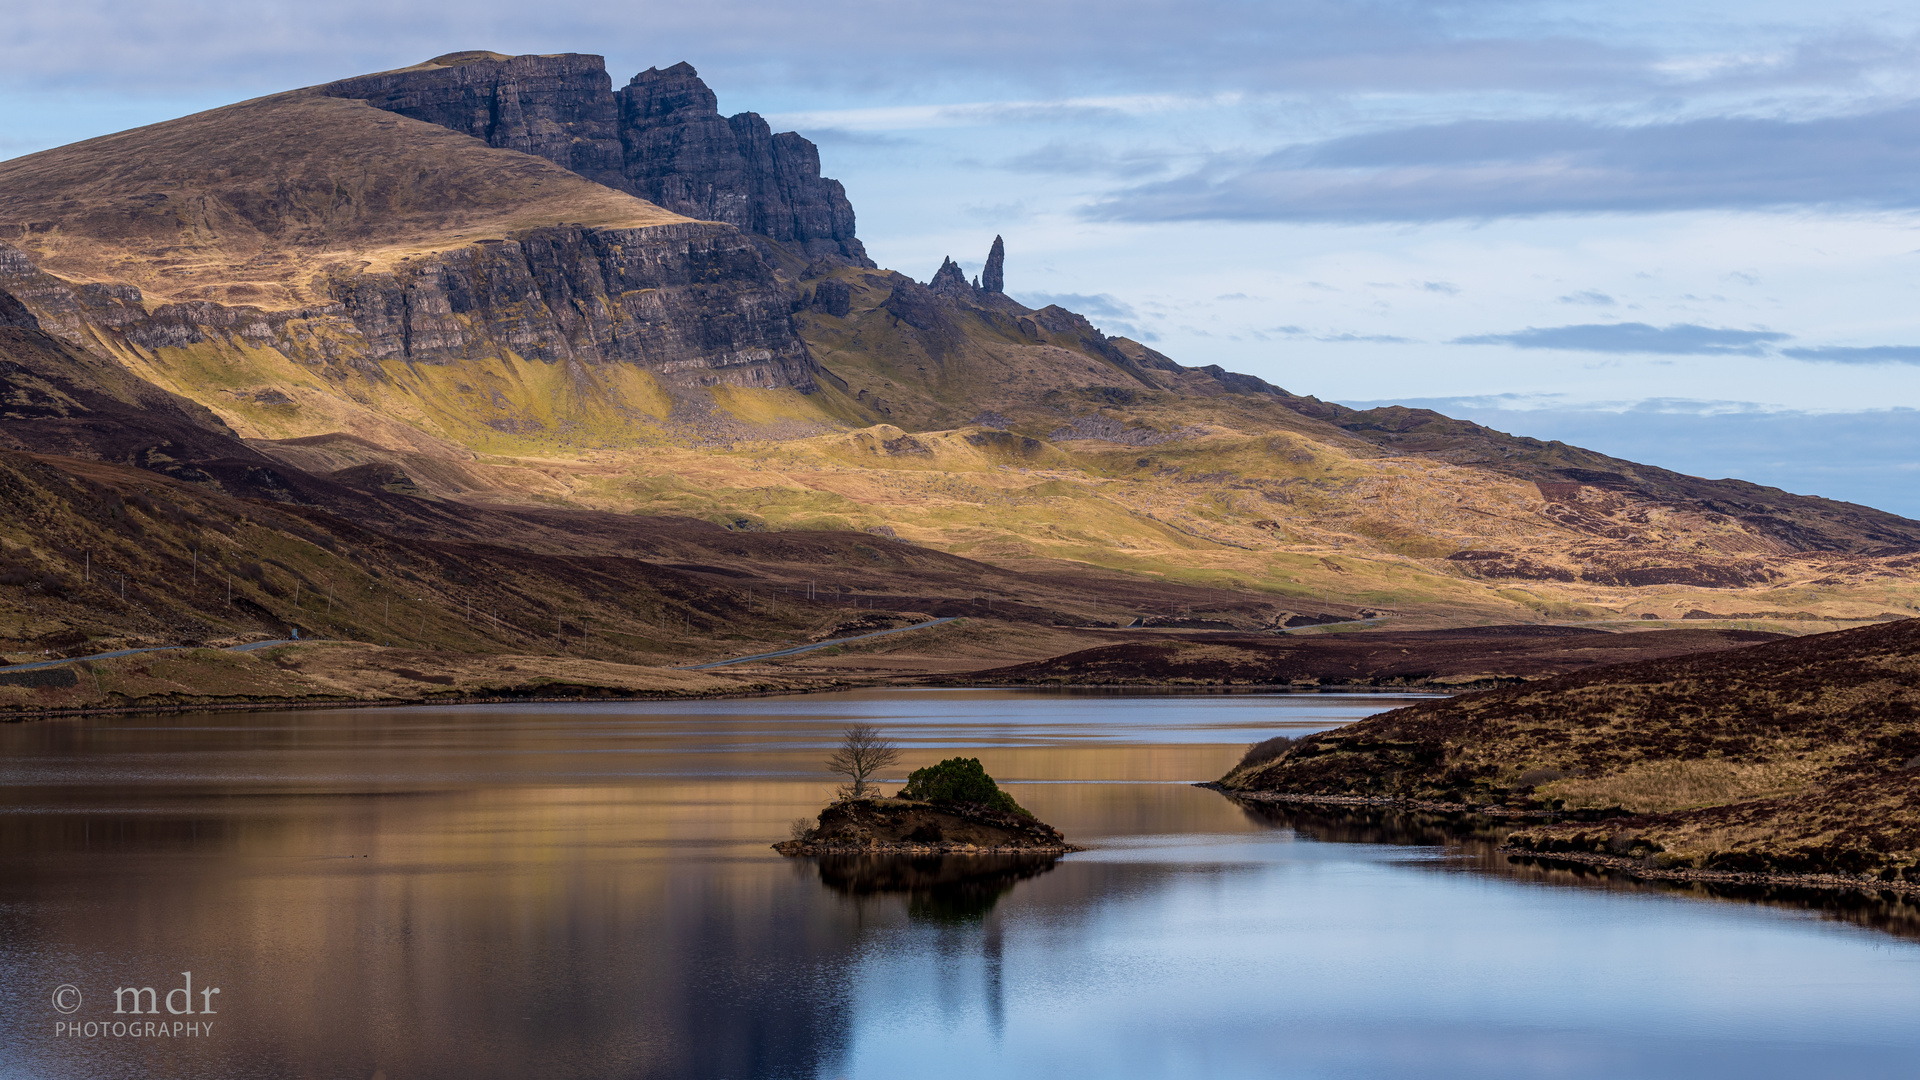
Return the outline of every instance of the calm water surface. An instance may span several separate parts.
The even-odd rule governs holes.
[[[1216,777],[1256,738],[1323,729],[1402,703],[1397,697],[1322,695],[1157,696],[988,691],[878,691],[757,701],[212,714],[11,725],[0,729],[0,1075],[8,1078],[927,1077],[1878,1077],[1920,1072],[1920,951],[1898,906],[1834,911],[1678,893],[1506,864],[1486,842],[1389,815],[1255,815],[1189,782]],[[1093,850],[1049,864],[1006,864],[969,879],[948,862],[786,861],[767,848],[833,791],[818,761],[852,720],[880,723],[907,748],[901,771],[959,752],[979,757],[1024,805]],[[115,987],[182,988],[186,971],[218,1014],[164,1015],[180,1036],[55,1036],[55,1024],[114,1023]],[[52,1007],[62,984],[81,992],[73,1013]]]

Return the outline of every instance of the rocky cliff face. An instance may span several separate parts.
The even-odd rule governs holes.
[[[600,57],[580,54],[508,57],[487,53],[457,53],[405,70],[343,80],[320,88],[326,96],[363,99],[375,107],[463,132],[495,146],[539,156],[596,181],[619,187],[624,157],[609,75]]]
[[[854,212],[840,183],[821,176],[817,147],[794,132],[774,134],[763,118],[750,112],[722,119],[715,96],[689,64],[640,72],[618,93],[621,134],[626,150],[626,190],[676,212],[703,219],[727,221],[749,231],[800,246],[810,256],[835,254],[872,267],[854,233]]]
[[[791,324],[792,300],[750,238],[730,226],[697,222],[625,230],[558,226],[531,230],[517,239],[489,241],[408,261],[392,272],[341,274],[325,283],[332,302],[303,309],[273,311],[203,302],[163,304],[147,312],[138,289],[122,285],[74,285],[40,271],[19,250],[0,245],[0,308],[17,303],[48,333],[79,348],[130,346],[146,350],[191,347],[209,341],[277,350],[297,362],[320,367],[332,378],[380,377],[382,361],[443,365],[504,355],[553,364],[634,364],[669,385],[815,388],[813,361]]]
[[[457,53],[408,69],[344,80],[319,88],[327,96],[363,99],[376,107],[474,135],[492,145],[541,156],[584,176],[691,217],[722,222],[794,246],[810,258],[832,255],[871,267],[855,232],[854,212],[839,182],[821,176],[817,147],[796,133],[776,133],[754,112],[721,117],[715,96],[688,63],[642,72],[616,94],[601,57],[581,54],[507,57],[489,53]]]
[[[331,288],[362,342],[341,353],[342,360],[404,358],[415,362],[448,363],[508,351],[532,361],[638,364],[673,384],[815,388],[809,354],[791,326],[791,299],[751,241],[734,229],[701,222],[622,230],[602,230],[560,226],[535,230],[520,240],[486,242],[412,263],[391,274],[363,274],[333,281]]]

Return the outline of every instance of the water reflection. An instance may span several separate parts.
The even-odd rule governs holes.
[[[905,896],[908,917],[956,924],[977,923],[1019,883],[1054,869],[1060,856],[1003,854],[999,855],[827,855],[814,857],[821,883],[834,892],[855,898],[890,894]]]
[[[1646,880],[1615,869],[1500,852],[1499,848],[1513,825],[1483,815],[1434,813],[1382,807],[1313,806],[1233,800],[1250,821],[1320,842],[1442,848],[1448,853],[1447,870],[1467,866],[1479,871],[1532,883],[1629,893],[1648,893],[1769,906],[1817,914],[1830,919],[1920,941],[1920,905],[1910,893],[1866,887],[1848,890],[1814,889],[1793,886]]]
[[[114,718],[0,727],[0,1078],[504,1077],[1399,1076],[1895,1075],[1920,1047],[1907,1011],[1920,996],[1920,950],[1782,905],[1683,902],[1677,892],[1508,862],[1473,824],[1363,811],[1309,814],[1245,807],[1189,784],[1221,774],[1250,741],[1341,722],[1399,699],[1227,696],[1207,698],[946,692],[726,702]],[[1021,803],[1092,850],[1034,864],[782,859],[768,847],[833,793],[819,758],[855,717],[902,733],[908,770],[963,750],[1007,782]],[[110,1015],[114,986],[169,986],[185,970],[222,993],[217,1037],[173,1040],[54,1039],[48,992],[66,981],[88,990],[87,1020]]]

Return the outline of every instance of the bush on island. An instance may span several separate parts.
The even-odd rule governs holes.
[[[946,801],[972,803],[992,809],[1029,817],[1033,816],[1002,791],[985,771],[978,759],[954,757],[910,773],[906,787],[899,794],[904,798],[932,802]]]
[[[1291,749],[1295,741],[1292,737],[1282,735],[1269,738],[1261,742],[1251,745],[1235,769],[1244,769],[1277,759]]]

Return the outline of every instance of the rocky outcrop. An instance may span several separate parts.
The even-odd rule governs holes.
[[[588,178],[697,219],[723,222],[796,248],[809,258],[836,256],[862,266],[873,266],[856,236],[854,212],[840,183],[821,176],[818,149],[808,140],[792,132],[775,134],[762,116],[749,112],[722,117],[714,94],[687,63],[644,71],[615,93],[601,57],[583,54],[508,57],[490,53],[456,53],[407,69],[339,81],[319,88],[321,94],[365,100],[376,107],[474,135],[493,145],[543,157]]]
[[[795,244],[811,256],[838,254],[864,266],[873,266],[855,235],[854,212],[839,181],[821,177],[818,150],[812,142],[792,132],[774,134],[764,119],[751,111],[722,119],[715,96],[689,64],[640,72],[617,95],[625,159],[626,190],[668,209],[702,219],[724,221],[772,239]]]
[[[850,286],[846,282],[829,279],[820,281],[815,285],[810,302],[811,309],[835,317],[845,317],[850,313],[852,294]]]
[[[949,255],[925,288],[956,303],[1015,317],[1031,314],[1030,310],[1004,294],[1004,272],[1005,250],[1004,240],[997,234],[989,252],[983,272],[969,283],[962,269]],[[1029,326],[1021,331],[1033,337],[1038,326]]]
[[[999,294],[1004,292],[1004,264],[1005,250],[1002,236],[996,235],[990,250],[980,281],[980,291],[991,294]]]
[[[928,288],[937,293],[954,297],[972,298],[976,291],[975,287],[969,284],[962,269],[948,256],[929,283]]]
[[[331,289],[363,341],[342,356],[447,363],[504,351],[545,362],[635,363],[674,383],[814,388],[812,363],[791,322],[791,300],[751,241],[736,230],[704,222],[621,230],[560,226],[535,230],[520,240],[487,242],[411,262],[392,274],[361,274],[331,282]]]
[[[452,53],[413,68],[338,81],[319,88],[326,96],[362,99],[378,108],[464,132],[495,146],[539,156],[596,181],[618,187],[623,174],[624,154],[610,78],[602,57],[580,54],[506,57],[492,52]]]
[[[789,840],[772,845],[776,851],[789,856],[852,854],[1007,854],[1055,855],[1084,850],[1068,842],[1058,830],[1029,816],[958,801],[929,802],[905,798],[871,798],[836,802],[820,812],[815,826]]]
[[[325,282],[332,303],[278,312],[206,302],[161,305],[148,314],[133,286],[74,286],[38,270],[15,250],[0,246],[0,288],[25,300],[48,332],[81,349],[97,346],[99,334],[145,349],[181,348],[216,339],[253,348],[272,348],[337,377],[378,376],[384,361],[443,364],[509,354],[538,362],[595,365],[623,363],[643,367],[670,385],[729,385],[815,389],[813,361],[791,323],[792,300],[750,238],[728,225],[691,222],[631,229],[555,226],[409,260],[390,273],[344,273]]]
[[[22,328],[32,330],[39,330],[40,326],[36,317],[16,298],[9,293],[0,291],[0,327]]]

